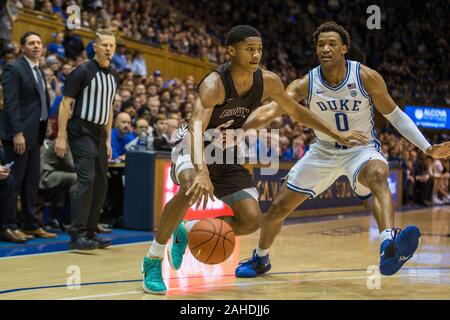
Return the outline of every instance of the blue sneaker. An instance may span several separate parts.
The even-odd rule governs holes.
[[[178,270],[182,264],[184,254],[188,243],[188,239],[187,232],[184,226],[184,219],[179,225],[175,232],[174,232],[172,236],[172,240],[168,247],[168,260],[170,265],[174,270]]]
[[[143,281],[142,286],[145,292],[153,294],[160,294],[162,295],[166,293],[167,289],[162,278],[161,259],[157,258],[150,258],[146,256],[143,261],[141,267],[143,275]]]
[[[236,277],[241,278],[252,278],[263,274],[267,272],[271,269],[271,263],[270,265],[269,254],[263,257],[259,257],[254,249],[252,258],[245,260],[240,262],[235,272]]]
[[[412,225],[402,230],[397,228],[392,229],[392,239],[388,239],[383,242],[380,247],[380,273],[384,275],[393,275],[411,258],[419,246],[420,238],[420,231],[416,226]]]

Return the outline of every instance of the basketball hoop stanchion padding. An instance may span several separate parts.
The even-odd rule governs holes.
[[[124,204],[123,221],[124,228],[129,229],[138,230],[153,231],[154,227],[154,205],[155,171],[155,165],[156,153],[152,151],[133,151],[127,152],[125,172]]]

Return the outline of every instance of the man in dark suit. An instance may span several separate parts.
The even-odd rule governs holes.
[[[1,165],[0,166],[0,240],[3,241],[22,243],[26,242],[28,240],[25,235],[16,234],[12,228],[11,230],[11,225],[14,225],[15,223],[16,214],[14,198],[14,180],[10,173],[10,169]]]
[[[29,237],[55,238],[55,234],[48,233],[41,228],[36,214],[37,208],[37,196],[40,174],[40,148],[45,136],[50,101],[44,76],[39,67],[39,60],[43,51],[41,36],[34,32],[26,32],[20,39],[23,56],[5,67],[2,78],[2,83],[4,90],[4,107],[0,119],[0,134],[5,150],[5,159],[7,163],[14,161],[11,171],[16,183],[15,194],[16,198],[20,193],[22,205],[23,233]],[[21,233],[16,226],[12,226],[16,233]]]

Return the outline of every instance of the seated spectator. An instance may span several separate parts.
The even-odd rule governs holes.
[[[121,108],[121,112],[124,112],[129,114],[131,118],[133,120],[137,112],[134,104],[134,100],[133,98],[123,102]]]
[[[53,0],[52,3],[53,3],[52,8],[53,13],[56,14],[57,14],[64,20],[67,18],[65,13],[62,7],[62,0]]]
[[[176,132],[180,125],[180,119],[170,118],[167,121],[168,126],[167,129],[167,135],[170,139],[169,142],[173,143],[175,140],[176,136]]]
[[[122,102],[122,97],[118,94],[116,93],[113,104],[113,108],[114,118],[121,112]]]
[[[125,150],[126,152],[125,146],[134,139],[134,135],[130,132],[131,126],[131,118],[129,114],[124,112],[118,113],[115,123],[115,127],[112,129],[111,136],[112,158],[113,160],[118,159],[125,162]]]
[[[61,84],[60,82],[53,71],[50,67],[44,67],[43,70],[47,86],[47,89],[49,93],[50,99],[50,104],[53,104],[56,98],[62,94],[61,91]]]
[[[137,117],[138,119],[142,118],[146,120],[148,124],[152,123],[152,117],[150,109],[148,107],[144,106],[145,107],[141,107],[137,112]]]
[[[168,126],[167,121],[167,117],[163,114],[159,114],[155,117],[153,126],[154,130],[154,148],[155,150],[164,151],[171,151],[172,147],[170,142],[170,138],[167,135]]]
[[[48,132],[48,139],[45,140],[43,145],[41,157],[41,175],[39,188],[49,197],[52,203],[52,208],[57,211],[56,214],[59,214],[62,209],[70,198],[69,194],[77,178],[75,171],[72,155],[69,149],[65,152],[63,159],[57,156],[54,149],[54,144],[57,133],[57,120],[53,118],[49,119]]]
[[[28,236],[21,232],[18,228],[16,221],[16,206],[14,194],[14,188],[15,186],[13,177],[10,174],[10,169],[0,165],[0,240],[12,242],[23,243],[34,237]]]
[[[63,45],[64,37],[64,33],[62,32],[58,32],[56,33],[55,33],[53,37],[54,37],[55,41],[51,43],[47,46],[47,51],[52,54],[54,54],[61,58],[65,58],[65,50]]]
[[[156,117],[159,113],[160,103],[159,97],[155,98],[150,98],[148,101],[147,105],[150,110],[151,115],[152,117]]]
[[[307,147],[305,146],[305,142],[304,138],[300,135],[295,138],[292,143],[293,154],[293,158],[291,159],[296,160],[301,159],[307,150]]]
[[[290,148],[290,139],[285,136],[280,136],[280,141],[279,139],[280,145],[280,154],[282,159],[287,160],[293,160],[293,150],[291,146]]]
[[[128,66],[127,62],[126,53],[126,48],[124,44],[120,42],[117,46],[117,50],[114,55],[111,61],[112,64],[118,72],[126,71],[125,70]]]
[[[46,66],[50,68],[55,74],[60,70],[61,64],[61,63],[58,58],[54,55],[49,55],[46,59]]]
[[[154,28],[150,27],[148,27],[144,34],[143,33],[141,41],[148,43],[152,46],[159,46],[159,40],[154,30]]]
[[[0,75],[1,75],[3,70],[6,65],[7,64],[15,60],[14,47],[13,49],[12,45],[8,45],[4,52],[3,51],[3,55],[0,59]]]
[[[122,101],[123,103],[131,99],[131,92],[127,89],[121,89],[120,91],[120,95],[122,99]]]
[[[69,63],[64,63],[62,66],[61,70],[58,71],[57,76],[59,81],[63,84],[64,84],[68,76],[72,71],[73,70],[73,66]]]
[[[139,51],[136,51],[133,57],[131,68],[131,71],[135,74],[145,78],[146,76],[147,78],[147,70],[146,63],[142,55]]]
[[[138,96],[139,96],[146,93],[146,89],[144,84],[138,84],[135,89],[135,95]]]
[[[128,151],[134,150],[138,146],[138,142],[141,137],[141,136],[144,132],[147,140],[147,149],[152,149],[154,145],[149,145],[149,137],[153,137],[153,128],[149,126],[149,125],[148,121],[144,118],[139,118],[136,122],[135,128],[133,133],[135,138],[124,147]],[[151,138],[150,140],[153,141]]]
[[[49,1],[51,0],[44,0],[44,4],[43,2],[41,11],[50,15],[53,15],[53,6],[51,2]]]

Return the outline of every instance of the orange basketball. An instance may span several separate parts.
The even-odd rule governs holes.
[[[210,218],[205,218],[196,223],[188,234],[188,242],[189,248],[193,256],[198,260],[206,264],[217,264],[226,260],[233,252],[235,244],[235,236],[229,224],[220,219]]]

